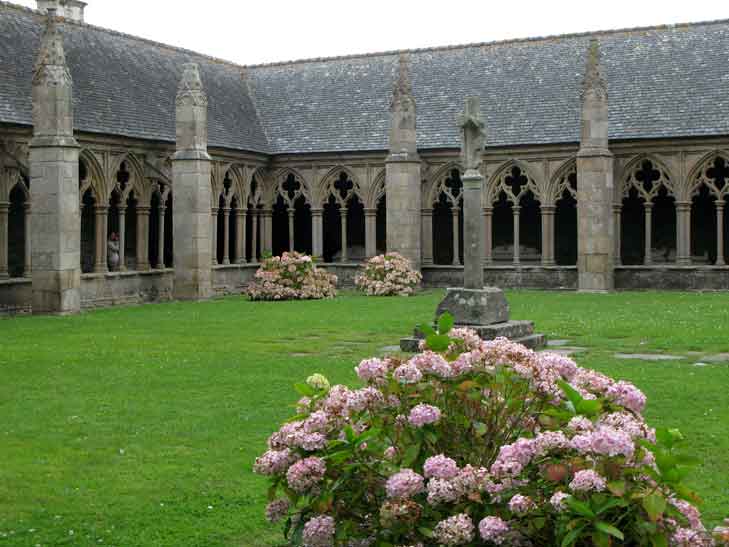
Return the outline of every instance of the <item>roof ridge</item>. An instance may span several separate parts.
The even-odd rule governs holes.
[[[202,58],[209,61],[230,66],[239,70],[247,66],[224,59],[205,54],[192,50],[160,42],[147,38],[92,24],[86,22],[76,21],[68,18],[60,17],[64,24],[74,25],[104,32],[112,35],[135,40],[154,46],[173,51],[187,54]],[[37,10],[24,6],[12,3],[5,0],[0,0],[0,8],[8,8],[25,12],[40,18],[46,17]]]
[[[437,46],[430,46],[421,48],[399,49],[341,55],[294,59],[267,63],[242,64],[209,55],[192,50],[88,23],[62,18],[66,24],[75,25],[105,32],[113,35],[136,40],[155,46],[169,50],[192,55],[217,63],[223,64],[238,69],[252,69],[331,61],[399,55],[405,53],[421,53],[513,44],[530,43],[550,40],[602,36],[624,33],[664,30],[676,28],[688,28],[721,24],[729,24],[729,18],[668,24],[662,24],[568,33],[529,37]],[[38,17],[44,16],[36,10],[4,0],[0,0],[0,8],[5,7],[26,12]]]
[[[563,39],[590,37],[595,37],[625,33],[665,30],[677,28],[689,28],[721,24],[729,24],[729,18],[721,19],[653,25],[568,33],[548,35],[532,37],[518,38],[438,46],[431,46],[419,48],[385,50],[377,52],[358,53],[335,56],[305,58],[274,62],[243,65],[243,68],[254,69],[299,64],[387,56],[393,56],[401,54],[443,51],[491,46],[496,46]]]

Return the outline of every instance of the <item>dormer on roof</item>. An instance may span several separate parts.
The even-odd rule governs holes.
[[[77,22],[84,22],[84,10],[87,5],[85,2],[78,0],[37,0],[37,10],[44,14],[50,9],[55,9],[58,16]]]

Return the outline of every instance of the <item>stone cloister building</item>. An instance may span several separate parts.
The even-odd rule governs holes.
[[[486,283],[508,287],[567,288],[598,291],[628,288],[729,289],[729,215],[724,214],[729,193],[729,21],[634,29],[244,67],[83,23],[83,1],[45,0],[34,10],[0,3],[0,309],[64,313],[84,307],[175,298],[200,298],[242,290],[262,256],[292,249],[313,254],[348,283],[362,260],[388,249],[403,252],[421,269],[426,286],[460,285],[463,273],[462,171],[457,117],[466,96],[480,96],[487,137],[482,164],[483,258]]]

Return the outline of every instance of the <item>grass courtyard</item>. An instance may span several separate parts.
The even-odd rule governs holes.
[[[179,303],[102,310],[67,318],[33,317],[0,320],[0,547],[44,545],[189,546],[273,546],[282,544],[281,534],[264,521],[265,479],[251,474],[253,460],[263,449],[268,435],[290,413],[297,397],[291,386],[315,371],[325,373],[332,382],[355,383],[354,364],[394,344],[417,323],[430,318],[442,293],[436,290],[411,298],[369,298],[347,294],[329,302],[252,303],[238,297],[197,304]],[[553,339],[564,339],[587,350],[574,356],[578,363],[633,382],[650,397],[646,414],[652,424],[680,428],[704,462],[689,481],[704,498],[703,512],[712,526],[729,513],[729,362],[693,366],[707,356],[729,351],[729,294],[629,293],[601,295],[549,292],[510,292],[513,319],[534,319],[538,330]],[[614,353],[669,353],[683,358],[671,361],[620,360]]]

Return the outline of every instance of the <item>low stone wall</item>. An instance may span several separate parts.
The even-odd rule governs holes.
[[[258,264],[235,264],[237,265],[214,266],[212,270],[212,283],[214,292],[216,296],[221,296],[235,294],[241,294],[244,290],[249,281],[253,278],[259,266]]]
[[[615,284],[617,290],[653,290],[720,291],[729,290],[729,267],[699,266],[656,265],[652,266],[623,266],[615,269]]]
[[[174,270],[170,269],[139,272],[119,272],[92,274],[81,274],[81,302],[82,308],[87,309],[119,305],[167,301],[172,300],[174,275]]]
[[[31,279],[21,278],[14,278],[12,279],[0,280],[0,314],[30,313],[32,306],[32,283]]]
[[[317,265],[321,267],[328,272],[336,275],[338,279],[337,284],[337,288],[342,289],[349,289],[354,288],[354,280],[356,276],[360,271],[361,267],[360,263],[322,263]]]
[[[539,289],[575,289],[577,285],[577,267],[567,267],[559,266],[549,267],[525,265],[517,268],[510,266],[492,266],[484,268],[484,281],[486,286],[493,286],[510,289],[518,288]],[[463,282],[463,266],[434,265],[422,267],[423,283],[426,287],[440,288],[461,286]]]

